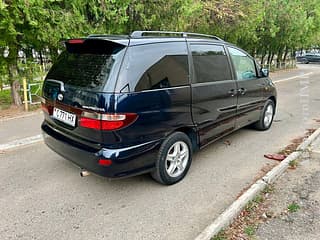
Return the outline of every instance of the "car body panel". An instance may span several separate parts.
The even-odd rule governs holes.
[[[192,84],[192,113],[193,119],[197,127],[200,141],[200,147],[205,145],[217,138],[228,133],[232,132],[235,128],[235,123],[237,107],[237,97],[229,94],[230,89],[236,89],[236,84],[234,80],[230,80],[226,81],[221,81],[212,83],[198,84]]]

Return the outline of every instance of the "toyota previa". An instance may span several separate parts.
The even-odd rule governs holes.
[[[190,167],[193,152],[238,129],[248,125],[259,130],[268,130],[272,123],[276,108],[276,90],[266,69],[261,69],[253,57],[243,50],[214,36],[192,33],[177,32],[135,31],[130,36],[114,35],[90,35],[84,38],[69,39],[65,41],[65,48],[45,78],[42,94],[42,108],[45,116],[42,127],[45,142],[51,149],[80,167],[83,174],[91,172],[103,176],[112,178],[130,176],[149,172],[155,180],[166,185],[174,184],[184,178]]]

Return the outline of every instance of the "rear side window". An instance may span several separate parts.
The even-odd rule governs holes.
[[[196,83],[202,83],[218,81],[228,80],[232,79],[231,72],[227,56],[223,46],[219,45],[205,44],[191,44],[191,48],[194,68],[196,76]]]
[[[113,68],[125,46],[115,43],[102,40],[89,40],[81,44],[67,44],[67,50],[60,55],[57,61],[52,67],[47,76],[47,79],[52,79],[62,81],[64,84],[91,90],[101,90],[102,88],[108,80]]]
[[[188,85],[188,63],[186,43],[184,42],[171,42],[169,43],[161,43],[132,46],[128,48],[118,80],[117,86],[117,90],[121,92],[135,91],[136,92],[147,90],[159,89]]]
[[[241,80],[256,79],[257,77],[256,69],[255,65],[255,61],[246,54],[243,52],[237,49],[230,47],[228,47],[228,48],[236,73],[237,80]]]

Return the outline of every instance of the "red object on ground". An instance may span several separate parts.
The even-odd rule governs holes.
[[[285,155],[281,154],[265,154],[264,157],[270,159],[280,161],[284,160],[286,157]]]

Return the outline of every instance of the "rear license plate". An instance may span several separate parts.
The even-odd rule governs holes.
[[[57,108],[54,108],[53,113],[53,118],[54,118],[64,123],[74,127],[75,125],[76,119],[76,115],[62,110]]]

